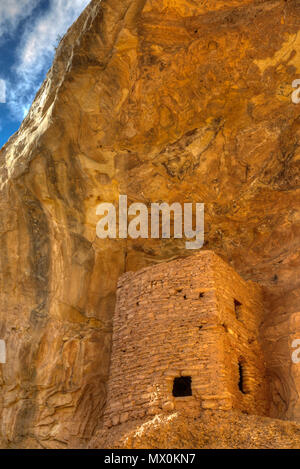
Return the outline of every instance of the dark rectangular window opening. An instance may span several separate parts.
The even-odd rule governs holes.
[[[192,396],[192,388],[191,386],[192,380],[191,376],[186,376],[182,377],[178,377],[174,379],[173,386],[173,396],[176,397],[183,397]]]
[[[235,314],[237,319],[240,320],[242,319],[242,305],[238,300],[234,299],[234,304]]]
[[[239,374],[239,380],[238,385],[239,389],[243,394],[247,394],[247,392],[245,389],[245,371],[244,366],[245,366],[243,361],[241,359],[238,364]]]

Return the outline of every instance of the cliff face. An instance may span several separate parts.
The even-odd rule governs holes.
[[[273,395],[272,416],[291,419],[300,418],[298,365],[292,365],[290,343],[300,329],[299,309],[300,219],[300,106],[291,103],[292,81],[300,75],[300,6],[297,0],[252,1],[132,0],[94,0],[69,31],[60,45],[53,65],[28,115],[18,132],[0,152],[0,338],[6,340],[8,363],[0,368],[0,403],[2,447],[77,447],[86,445],[99,425],[103,409],[110,353],[112,312],[114,308],[116,283],[120,273],[188,253],[182,240],[102,241],[96,237],[96,207],[101,201],[117,203],[119,194],[128,194],[129,201],[206,202],[206,249],[213,249],[226,260],[245,278],[260,282],[265,287],[268,309],[263,331]]]

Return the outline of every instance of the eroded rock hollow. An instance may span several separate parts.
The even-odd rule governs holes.
[[[300,106],[291,102],[292,81],[300,77],[300,6],[298,0],[219,0],[209,1],[177,0],[93,0],[59,45],[53,65],[18,133],[0,151],[0,337],[7,343],[7,365],[0,365],[1,446],[6,447],[85,447],[100,425],[105,399],[110,355],[112,318],[117,280],[123,272],[187,254],[183,240],[101,240],[96,237],[96,207],[101,201],[117,204],[120,194],[127,194],[130,202],[202,202],[206,203],[205,249],[213,250],[233,266],[242,277],[258,282],[264,287],[267,307],[262,332],[272,393],[271,417],[300,420],[300,367],[291,362],[291,341],[300,334],[299,282],[300,246]]]

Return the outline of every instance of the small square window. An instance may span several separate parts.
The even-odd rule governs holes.
[[[173,386],[173,396],[176,397],[181,397],[192,396],[192,386],[191,388],[192,378],[189,376],[186,376],[182,377],[178,377],[174,379]]]

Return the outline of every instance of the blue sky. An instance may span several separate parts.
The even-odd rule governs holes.
[[[48,71],[54,58],[55,50],[59,36],[63,36],[67,30],[91,0],[0,0],[0,148],[19,127]]]

